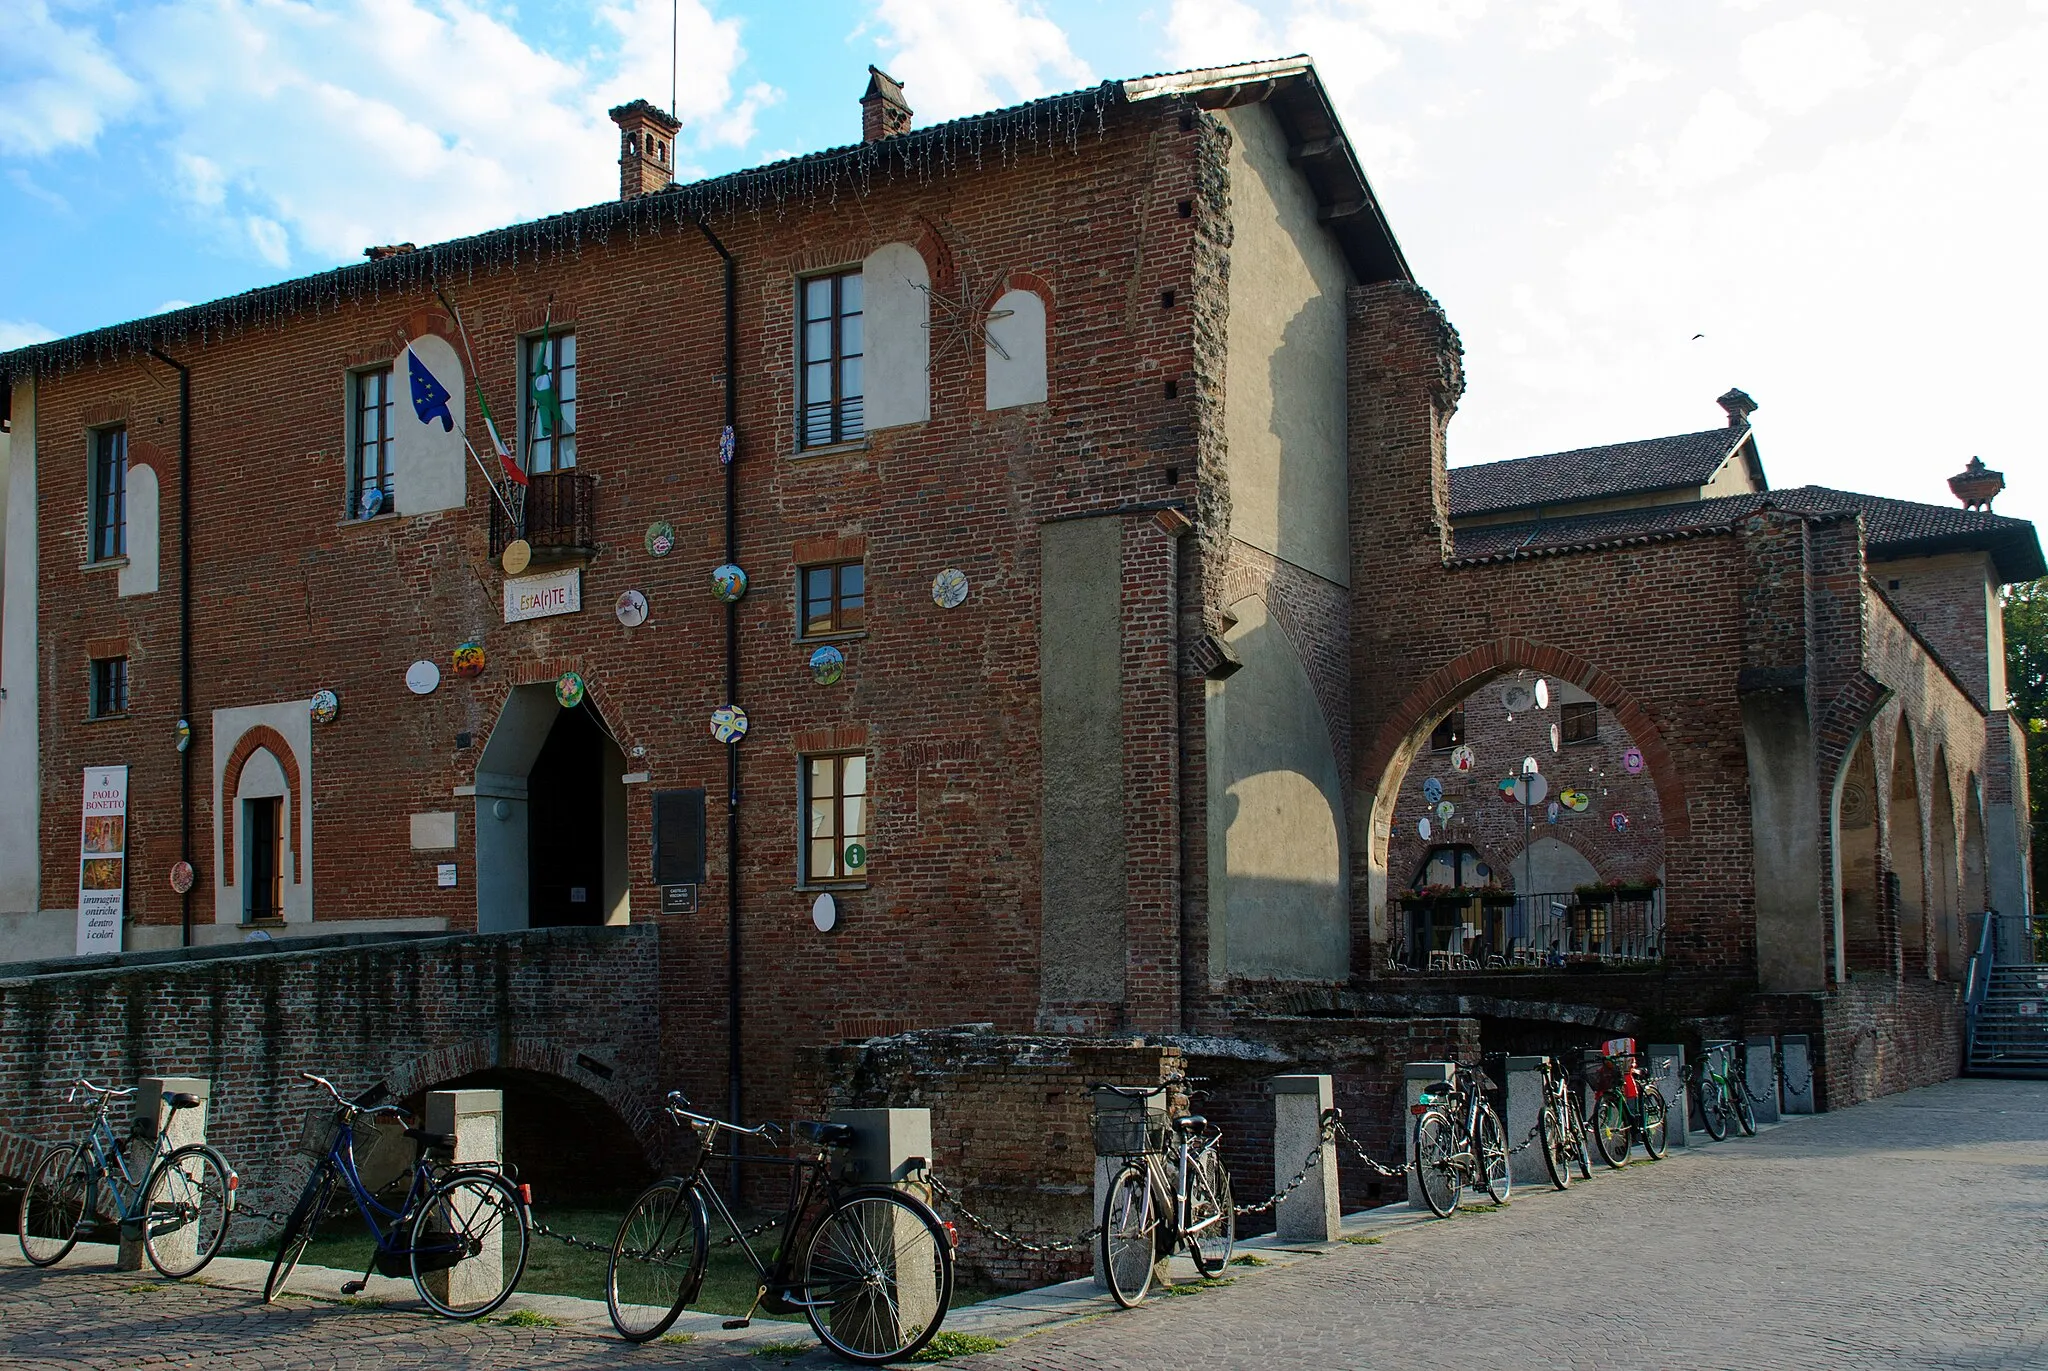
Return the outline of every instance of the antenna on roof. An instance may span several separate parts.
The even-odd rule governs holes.
[[[678,79],[679,43],[679,0],[672,0],[672,22],[671,103],[669,113],[672,120],[676,118]]]

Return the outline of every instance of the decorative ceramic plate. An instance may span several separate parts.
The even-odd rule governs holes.
[[[1534,683],[1533,696],[1536,707],[1541,710],[1547,710],[1550,700],[1550,694],[1546,679],[1540,678]]]
[[[1560,726],[1554,723],[1549,727],[1549,740],[1553,754],[1561,750],[1561,733]]]
[[[506,545],[501,555],[501,566],[507,576],[517,576],[525,572],[531,562],[531,546],[525,539],[516,539]]]
[[[1454,748],[1451,754],[1451,763],[1458,772],[1469,772],[1473,770],[1476,764],[1476,758],[1472,748],[1466,744],[1461,744]]]
[[[1455,815],[1455,805],[1449,800],[1440,800],[1435,807],[1435,813],[1440,820],[1448,821]]]
[[[965,573],[956,568],[949,568],[937,574],[932,583],[932,599],[941,608],[950,609],[960,606],[969,596],[969,583]]]
[[[729,604],[738,602],[745,594],[749,584],[747,575],[742,568],[734,564],[726,563],[713,569],[711,576],[715,596],[722,602]]]
[[[1561,806],[1558,800],[1551,800],[1546,807],[1546,821],[1550,824],[1558,824],[1561,811]]]
[[[729,465],[734,461],[736,454],[736,436],[733,428],[729,424],[721,430],[719,449],[721,465]]]
[[[1611,815],[1610,822],[1613,831],[1618,834],[1623,834],[1627,832],[1631,821],[1624,812],[1617,811]]]
[[[1520,684],[1512,684],[1502,689],[1500,698],[1503,706],[1509,714],[1524,713],[1535,707],[1535,696],[1529,688]]]
[[[1630,775],[1640,775],[1644,769],[1644,758],[1639,749],[1632,747],[1623,752],[1622,760],[1625,771]]]
[[[1560,792],[1559,799],[1565,807],[1576,813],[1583,813],[1590,807],[1591,796],[1583,790],[1568,787]]]
[[[311,697],[309,710],[312,721],[319,724],[332,723],[338,715],[339,703],[337,694],[332,689],[320,689]]]
[[[435,692],[440,682],[440,672],[438,667],[433,661],[419,660],[410,665],[406,673],[405,680],[407,687],[412,693],[423,696]]]
[[[1422,792],[1425,800],[1433,804],[1443,799],[1443,785],[1439,778],[1432,776],[1425,779],[1422,786]]]
[[[746,736],[749,727],[747,715],[742,706],[728,704],[713,711],[710,722],[711,731],[715,739],[722,743],[735,743]]]
[[[831,932],[837,924],[837,913],[836,902],[830,892],[819,893],[813,904],[811,914],[814,927],[820,932]]]
[[[646,531],[644,541],[647,552],[657,558],[668,556],[675,546],[675,534],[672,524],[666,521],[658,521],[649,525]]]
[[[1417,831],[1420,838],[1425,841],[1430,840],[1432,829],[1431,820],[1426,815],[1417,820]]]
[[[462,679],[472,679],[482,674],[486,666],[486,652],[481,644],[471,640],[460,645],[452,653],[452,669],[455,676]]]
[[[193,866],[188,861],[180,860],[171,867],[169,875],[170,886],[174,893],[181,895],[189,893],[194,887],[196,878]]]
[[[576,672],[570,671],[562,673],[555,684],[555,696],[559,705],[564,708],[573,708],[581,704],[585,698],[586,688],[583,678]]]
[[[844,653],[836,646],[827,645],[817,648],[808,660],[814,683],[821,685],[833,685],[842,678],[845,662]]]
[[[649,604],[644,594],[637,589],[628,589],[619,595],[615,603],[615,616],[622,625],[628,628],[636,628],[645,622],[649,614]]]

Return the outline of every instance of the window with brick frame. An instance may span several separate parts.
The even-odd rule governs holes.
[[[1430,735],[1429,746],[1432,751],[1447,751],[1466,741],[1464,708],[1460,706],[1449,713],[1437,724]]]
[[[1564,703],[1561,707],[1561,741],[1565,743],[1583,743],[1597,741],[1599,736],[1598,721],[1598,705],[1594,702]]]
[[[520,440],[525,469],[530,474],[542,474],[573,469],[577,464],[577,353],[575,332],[552,330],[524,341],[521,348],[521,372],[524,394]],[[552,412],[544,420],[535,399],[535,381],[544,373],[560,410],[560,426],[554,426]]]
[[[125,556],[127,549],[126,497],[128,464],[128,436],[124,425],[93,430],[90,434],[89,529],[91,561],[105,561]]]
[[[863,314],[863,275],[857,269],[801,279],[798,283],[799,413],[798,448],[810,448],[852,441],[864,437]]]
[[[90,718],[101,718],[125,715],[129,708],[129,660],[124,656],[96,658],[91,661],[88,709]]]
[[[859,633],[865,631],[865,584],[864,561],[850,561],[800,567],[798,571],[799,589],[799,636],[807,639]]]
[[[351,405],[351,453],[347,517],[363,518],[394,511],[391,454],[393,399],[393,370],[389,366],[355,372],[350,375]]]
[[[867,876],[866,846],[869,829],[867,762],[865,752],[803,754],[800,759],[804,837],[802,861],[802,883],[810,886],[864,881]]]

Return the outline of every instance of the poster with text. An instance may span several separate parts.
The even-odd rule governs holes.
[[[126,766],[88,768],[84,771],[78,918],[76,951],[79,955],[121,951],[124,908],[128,770]]]

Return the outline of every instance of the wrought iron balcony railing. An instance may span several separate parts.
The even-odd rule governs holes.
[[[524,492],[524,538],[537,556],[565,556],[591,552],[595,550],[596,477],[578,469],[532,475]],[[493,498],[490,508],[491,555],[496,558],[510,542],[522,535],[499,502]],[[514,491],[515,509],[519,494]]]

